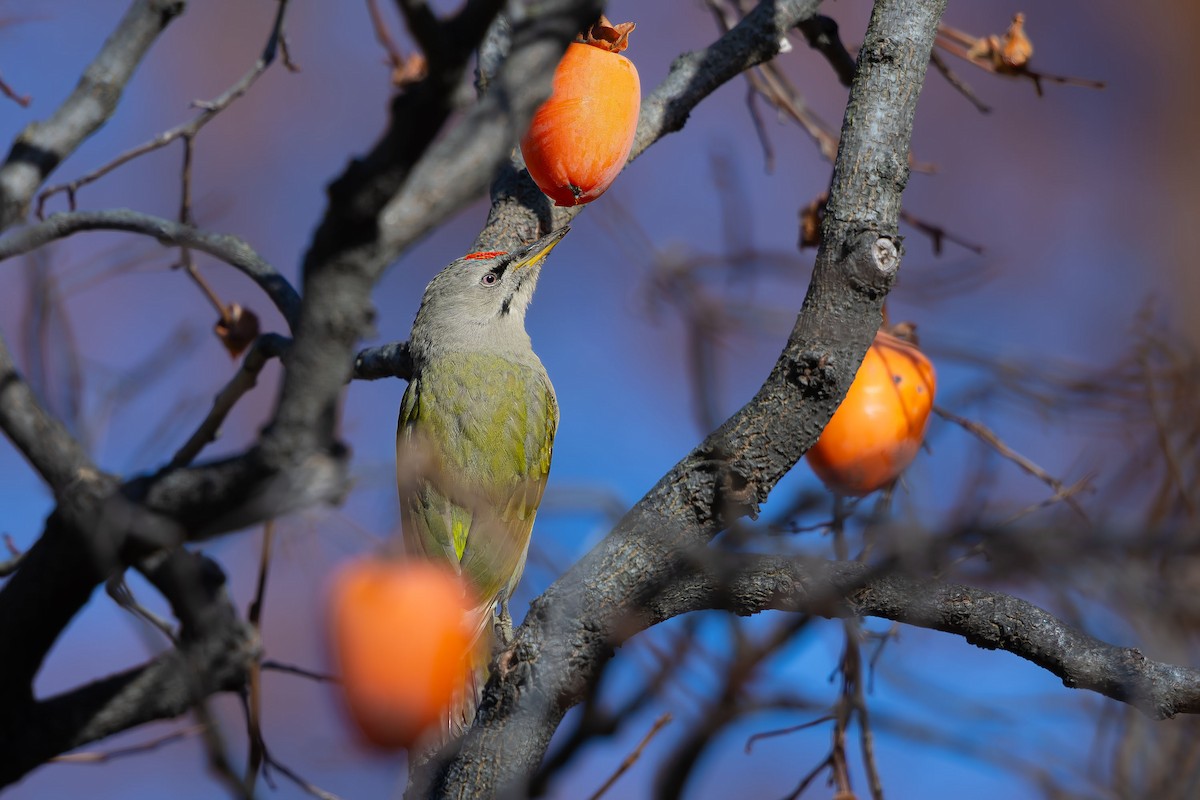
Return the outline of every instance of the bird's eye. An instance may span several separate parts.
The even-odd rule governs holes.
[[[482,286],[491,286],[496,284],[498,280],[497,274],[493,272],[487,272],[481,277],[480,282]]]

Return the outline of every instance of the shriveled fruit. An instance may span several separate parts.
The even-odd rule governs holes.
[[[828,488],[846,495],[862,496],[892,483],[913,460],[921,446],[936,392],[936,375],[932,364],[915,345],[880,331],[869,349],[846,396],[817,441],[807,454],[808,463]]]
[[[436,724],[443,724],[450,705],[463,690],[469,676],[474,629],[467,612],[472,606],[461,578],[447,567],[424,561],[369,557],[349,562],[336,572],[329,593],[330,642],[343,683],[346,703],[352,721],[367,741],[382,748],[409,747]]]
[[[551,97],[536,111],[528,132],[521,140],[521,148],[529,173],[540,189],[560,206],[572,206],[586,203],[599,197],[612,183],[621,170],[631,150],[640,108],[640,84],[636,67],[621,53],[635,24],[629,23],[614,26],[601,16],[601,21],[568,47],[555,72]]]

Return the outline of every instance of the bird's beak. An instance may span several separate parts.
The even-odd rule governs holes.
[[[571,228],[568,226],[564,226],[512,254],[512,269],[518,270],[539,264],[562,239]]]

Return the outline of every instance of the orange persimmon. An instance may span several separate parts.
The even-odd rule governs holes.
[[[827,487],[845,495],[862,496],[892,483],[913,460],[921,446],[936,392],[936,376],[932,363],[915,345],[880,330],[868,351],[845,398],[807,455],[810,466]]]
[[[624,166],[632,146],[640,108],[640,84],[636,67],[621,53],[635,24],[629,23],[613,26],[602,16],[600,21],[568,47],[555,72],[551,96],[535,113],[528,132],[521,140],[521,150],[529,173],[540,189],[560,206],[574,206],[595,200],[609,187]]]
[[[443,723],[454,699],[463,692],[469,678],[475,627],[469,623],[471,603],[461,577],[448,568],[431,562],[368,556],[345,564],[335,574],[328,597],[331,647],[342,679],[349,716],[365,740],[381,748],[409,747],[438,723]]]

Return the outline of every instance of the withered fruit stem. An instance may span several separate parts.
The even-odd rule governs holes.
[[[635,29],[636,24],[632,22],[622,23],[614,25],[602,14],[598,21],[582,33],[577,36],[577,42],[597,47],[615,53],[620,53],[627,48],[629,34]]]

